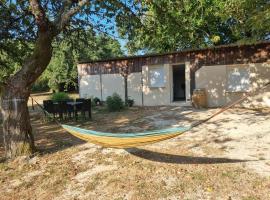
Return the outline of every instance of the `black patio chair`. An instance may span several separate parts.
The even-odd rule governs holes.
[[[76,101],[76,103],[80,103],[81,104],[76,104],[76,110],[77,112],[82,110],[83,101],[84,103],[85,99],[83,98],[77,98]]]
[[[70,119],[73,117],[71,116],[75,116],[75,112],[74,105],[68,104],[69,102],[73,102],[71,103],[75,102],[71,99],[70,99],[66,101],[67,103],[67,112]]]
[[[59,101],[58,104],[58,111],[60,119],[63,120],[68,114],[68,108],[67,101],[63,100],[65,101]]]
[[[85,99],[82,105],[82,107],[81,111],[84,118],[85,120],[86,118],[86,112],[88,112],[89,119],[93,118],[92,117],[91,112],[91,99]]]
[[[78,98],[74,101],[76,102],[75,107],[75,117],[77,121],[78,116],[78,112],[82,112],[82,108],[83,102],[86,100],[83,98]]]
[[[44,100],[43,103],[44,110],[46,110],[49,114],[53,114],[54,119],[55,118],[56,112],[54,106],[54,104],[52,100]]]

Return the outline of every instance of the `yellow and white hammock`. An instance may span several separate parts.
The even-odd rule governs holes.
[[[198,121],[187,127],[170,128],[166,129],[152,131],[148,131],[140,133],[107,133],[84,129],[72,126],[67,125],[63,125],[58,122],[57,123],[63,127],[66,131],[77,137],[81,139],[104,147],[121,148],[128,148],[140,146],[154,143],[172,138],[177,136],[209,120],[239,103],[243,101],[257,91],[253,91],[244,96],[228,105],[223,107],[217,112],[211,116],[204,120]],[[270,85],[270,81],[264,85],[264,86],[258,89],[263,89]]]

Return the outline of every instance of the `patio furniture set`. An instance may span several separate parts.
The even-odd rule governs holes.
[[[87,99],[79,98],[74,101],[73,99],[57,101],[48,100],[44,100],[43,103],[43,107],[48,113],[52,114],[54,118],[58,117],[60,120],[67,119],[75,118],[77,121],[78,117],[78,113],[80,113],[85,120],[88,114],[88,118],[92,119],[91,112],[91,99]]]

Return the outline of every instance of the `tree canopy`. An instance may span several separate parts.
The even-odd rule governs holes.
[[[41,79],[48,79],[51,87],[55,86],[59,81],[66,80],[67,85],[73,82],[75,77],[77,76],[76,67],[78,60],[92,60],[118,56],[123,54],[120,49],[119,42],[112,38],[117,37],[116,30],[116,25],[121,23],[129,13],[129,16],[134,14],[131,10],[136,10],[136,6],[132,0],[128,5],[125,1],[112,1],[114,0],[102,1],[96,0],[91,2],[86,0],[76,1],[67,0],[65,1],[0,1],[0,27],[1,25],[0,34],[0,82],[5,82],[11,75],[15,75],[21,68],[34,51],[35,43],[38,37],[38,25],[31,6],[31,2],[38,2],[37,7],[41,8],[49,25],[55,35],[52,42],[54,50],[52,59],[48,68]],[[63,74],[68,74],[68,78]]]
[[[115,1],[113,0],[102,1],[98,0],[91,1],[83,0],[76,1],[72,0],[58,1],[43,0],[37,1],[31,1],[25,0],[21,1],[10,1],[0,0],[0,27],[0,77],[2,81],[15,72],[19,70],[25,61],[31,54],[34,50],[34,46],[38,36],[39,28],[45,24],[44,22],[38,24],[44,16],[44,20],[48,22],[47,26],[52,30],[54,44],[58,43],[67,37],[75,43],[76,41],[87,37],[87,32],[92,32],[96,34],[107,35],[107,39],[111,36],[116,36],[116,25],[121,23],[126,16],[136,15],[131,11],[137,9],[139,6],[132,1],[127,2],[120,0]],[[39,20],[35,15],[42,10],[42,15]],[[99,57],[96,52],[94,56],[88,53],[89,58]],[[89,52],[93,52],[94,48],[101,48],[94,45]],[[93,37],[84,40],[89,42]],[[82,55],[87,53],[82,51]],[[104,50],[109,47],[107,46]]]
[[[91,31],[86,31],[86,33],[80,36],[76,36],[72,35],[65,39],[59,43],[54,43],[54,51],[53,56],[50,63],[44,73],[41,77],[41,80],[48,81],[48,85],[51,89],[56,90],[66,90],[70,87],[77,88],[77,76],[78,78],[77,69],[77,62],[84,60],[96,60],[115,57],[123,55],[119,42],[116,40],[103,34],[96,34]]]
[[[199,48],[216,45],[234,43],[242,43],[270,39],[270,5],[269,0],[181,0],[177,1],[173,0],[142,0],[143,11],[142,18],[142,25],[137,25],[134,23],[130,26],[120,29],[121,36],[129,38],[127,45],[131,53],[139,50],[143,50],[147,52],[162,52],[180,50],[187,48]]]

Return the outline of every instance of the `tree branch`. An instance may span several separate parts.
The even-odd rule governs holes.
[[[88,3],[89,3],[89,0],[80,0],[76,1],[72,0],[68,0],[63,3],[63,8],[62,6],[61,12],[58,18],[55,22],[55,25],[58,31],[59,31],[63,30],[65,26],[66,26],[70,19],[72,17],[77,13]],[[71,8],[74,3],[75,3],[78,2],[76,7]]]
[[[44,31],[48,29],[49,20],[47,19],[46,14],[44,10],[41,5],[39,0],[30,0],[30,3],[31,11],[35,18],[36,24],[37,24],[40,31]]]

